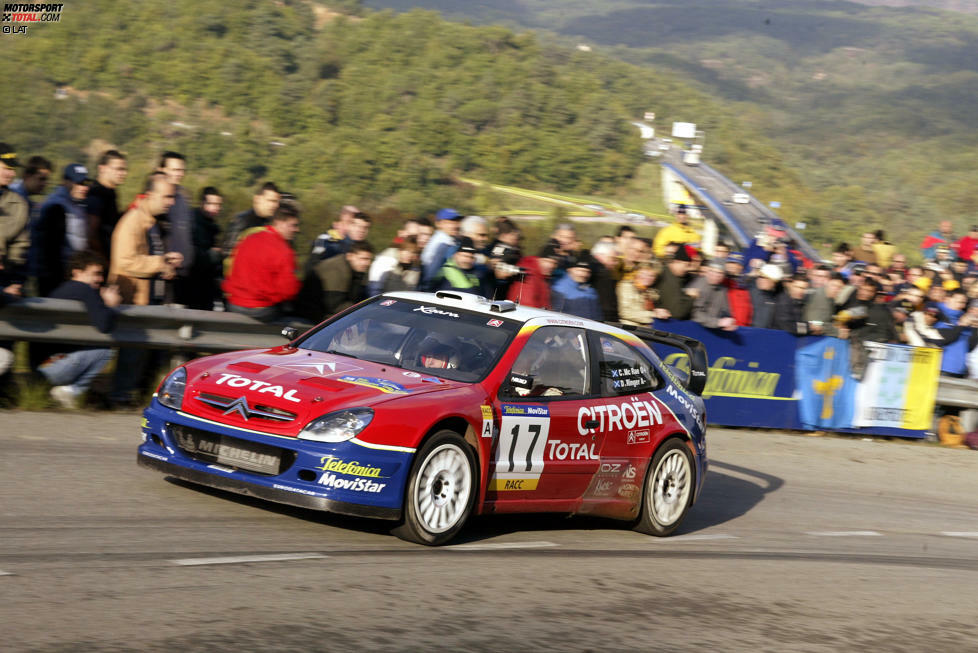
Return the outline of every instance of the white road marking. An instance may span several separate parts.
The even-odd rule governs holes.
[[[546,541],[532,541],[528,542],[514,542],[496,543],[474,544],[465,544],[446,547],[445,550],[490,550],[511,549],[540,548],[555,547],[560,545],[555,543]]]
[[[329,557],[322,554],[316,553],[296,553],[292,554],[276,554],[245,556],[235,556],[200,558],[190,558],[169,560],[173,564],[183,566],[187,566],[221,564],[232,564],[297,560],[314,559],[320,559]]]
[[[881,533],[874,531],[814,531],[812,532],[806,532],[805,535],[825,537],[856,537],[877,536],[881,536]]]
[[[976,538],[978,538],[978,532],[959,532],[945,531],[940,534],[948,537]]]
[[[689,534],[687,535],[683,535],[659,538],[650,538],[650,541],[655,542],[660,542],[665,543],[677,541],[700,541],[717,540],[740,539],[736,536],[727,534]]]

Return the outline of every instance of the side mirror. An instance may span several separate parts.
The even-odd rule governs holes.
[[[299,334],[299,331],[296,327],[287,326],[282,328],[281,335],[290,341],[294,340]]]

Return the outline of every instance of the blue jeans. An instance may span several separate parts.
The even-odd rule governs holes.
[[[85,349],[66,354],[58,355],[41,364],[39,370],[51,384],[56,386],[65,385],[73,386],[78,394],[87,391],[93,380],[107,364],[112,356],[112,349]]]

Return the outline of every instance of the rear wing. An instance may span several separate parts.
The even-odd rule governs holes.
[[[681,350],[688,356],[690,369],[688,377],[685,383],[685,389],[700,396],[707,383],[708,362],[707,353],[703,343],[693,338],[656,329],[620,323],[612,323],[613,326],[629,331],[648,343],[658,343]]]

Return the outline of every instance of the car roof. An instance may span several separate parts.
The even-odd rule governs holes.
[[[491,301],[481,296],[469,293],[449,291],[440,291],[433,293],[406,291],[384,293],[384,297],[404,299],[439,306],[466,310],[497,318],[514,320],[525,324],[575,326],[602,332],[629,336],[630,332],[596,321],[558,312],[520,305],[510,301]]]

